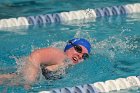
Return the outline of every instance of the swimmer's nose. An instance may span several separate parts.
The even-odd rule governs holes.
[[[83,54],[79,53],[78,56],[79,60],[83,60],[82,59]]]

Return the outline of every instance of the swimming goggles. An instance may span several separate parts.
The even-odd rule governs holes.
[[[74,48],[76,52],[84,54],[82,56],[82,57],[84,60],[90,57],[89,56],[87,53],[82,53],[82,47],[78,45],[73,44],[70,40],[68,43],[70,43]]]

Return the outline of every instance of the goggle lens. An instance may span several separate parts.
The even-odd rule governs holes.
[[[74,46],[75,51],[79,53],[82,53],[82,47],[78,45],[73,44],[70,40],[69,43],[73,46]],[[87,53],[83,53],[82,57],[84,60],[90,57],[89,56]]]

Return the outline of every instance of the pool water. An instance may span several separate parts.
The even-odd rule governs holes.
[[[37,83],[33,85],[33,86],[30,90],[26,90],[21,86],[9,86],[5,89],[6,85],[0,86],[0,91],[10,93],[12,92],[17,93],[37,92],[45,90],[48,90],[56,88],[69,87],[86,84],[89,84],[97,82],[102,81],[135,75],[140,75],[140,34],[139,30],[140,24],[140,14],[132,14],[130,15],[125,15],[106,17],[99,18],[95,19],[83,20],[76,20],[68,22],[57,24],[45,24],[41,26],[40,25],[36,26],[29,26],[28,28],[25,26],[8,28],[4,30],[0,30],[0,74],[8,73],[15,71],[18,67],[16,63],[15,58],[19,58],[24,56],[28,56],[33,50],[40,48],[47,47],[53,44],[61,44],[61,42],[66,42],[66,41],[75,37],[79,37],[88,39],[92,45],[92,52],[89,59],[84,61],[83,63],[78,64],[73,67],[68,69],[67,74],[61,79],[53,81],[47,80],[41,80]],[[9,18],[13,17],[34,15],[48,13],[60,12],[62,11],[77,10],[89,8],[93,8],[117,5],[131,3],[135,3],[139,0],[131,1],[133,0],[125,1],[119,0],[115,1],[111,1],[103,0],[102,1],[94,0],[94,2],[90,0],[86,1],[82,0],[81,3],[73,0],[69,2],[67,0],[63,0],[59,2],[55,0],[51,1],[38,1],[34,4],[29,4],[36,1],[21,1],[23,2],[15,1],[9,2],[8,4],[5,2],[1,2],[2,12],[0,16],[2,18]],[[136,88],[132,90],[124,90],[131,93],[139,92],[140,88]],[[15,8],[15,10],[22,10],[17,13],[11,13],[8,9],[11,8]],[[2,3],[9,5],[7,6],[3,5]],[[55,5],[47,5],[51,3]],[[65,4],[68,4],[67,9]],[[36,9],[41,10],[36,12]],[[76,6],[74,8],[73,2]],[[59,6],[62,5],[62,7]],[[36,8],[33,7],[36,6]]]

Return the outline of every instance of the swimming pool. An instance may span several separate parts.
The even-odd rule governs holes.
[[[98,18],[95,20],[77,20],[64,23],[49,24],[43,25],[31,26],[27,28],[21,27],[17,27],[4,30],[0,30],[0,40],[1,44],[0,49],[0,59],[1,69],[0,73],[5,73],[15,71],[17,67],[14,57],[18,58],[19,57],[26,56],[30,54],[30,52],[37,48],[46,47],[52,45],[52,43],[58,44],[59,43],[64,42],[74,37],[84,37],[88,39],[92,42],[93,47],[91,56],[88,60],[69,69],[68,74],[64,78],[59,80],[53,81],[40,80],[39,83],[35,84],[32,89],[27,91],[22,87],[8,87],[7,92],[12,92],[16,93],[20,92],[24,93],[29,92],[38,92],[44,90],[48,90],[56,88],[69,87],[86,84],[94,83],[100,81],[104,81],[118,78],[123,77],[140,75],[140,62],[139,64],[140,58],[140,40],[139,42],[140,36],[139,30],[140,20],[140,14],[132,14],[130,15],[125,15],[106,17]],[[55,1],[51,2],[45,1],[43,3],[29,2],[12,3],[8,6],[11,8],[15,8],[20,7],[20,9],[25,8],[26,12],[21,15],[19,15],[23,13],[16,14],[12,13],[8,16],[4,15],[4,16],[0,18],[6,18],[23,16],[27,16],[45,13],[52,13],[66,11],[75,10],[79,10],[89,8],[95,8],[109,6],[124,4],[139,2],[138,1],[128,2],[122,2],[121,0],[102,3],[98,1],[94,1],[93,6],[90,0],[82,6],[78,2],[74,1],[67,3],[67,1],[61,2],[62,3]],[[36,11],[34,12],[28,11],[33,9],[33,6],[40,6],[42,10],[42,6],[49,11]],[[49,10],[49,6],[41,5],[45,3],[58,3],[58,6],[53,7],[52,11]],[[127,90],[127,92],[135,91],[134,92],[139,92],[139,88],[131,90]],[[0,91],[5,91],[4,86],[0,86]],[[63,8],[55,9],[62,4]],[[69,5],[67,10],[65,4]],[[76,5],[73,9],[73,2]],[[3,15],[4,13],[10,11],[6,10],[8,11],[3,11]],[[8,9],[7,7],[2,9]],[[34,9],[40,9],[39,7]]]

